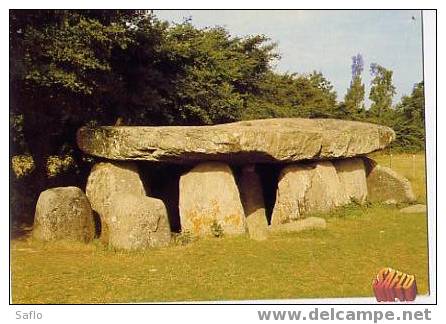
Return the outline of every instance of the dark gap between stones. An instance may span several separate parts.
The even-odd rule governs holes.
[[[258,175],[260,179],[261,183],[264,201],[266,217],[269,225],[271,221],[272,212],[275,204],[278,181],[279,174],[282,168],[282,165],[276,164],[265,163],[263,164],[255,164],[255,171]],[[241,193],[240,182],[240,178],[243,166],[244,165],[231,165],[239,190]],[[244,203],[242,200],[242,204]]]
[[[179,212],[179,180],[181,175],[189,171],[193,167],[184,165],[165,163],[160,163],[140,162],[138,165],[141,178],[148,194],[148,196],[162,200],[166,207],[171,228],[171,231],[179,233],[181,230],[181,226]]]
[[[99,215],[96,211],[92,210],[93,216],[94,225],[95,229],[95,233],[94,238],[100,238],[102,231],[102,223]]]
[[[261,179],[265,207],[268,224],[271,224],[271,219],[273,210],[276,200],[276,193],[278,186],[279,175],[281,170],[283,166],[279,164],[256,164],[256,171]]]

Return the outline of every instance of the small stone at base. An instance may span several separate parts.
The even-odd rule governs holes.
[[[414,205],[413,205],[403,208],[399,210],[402,213],[425,213],[426,211],[426,205],[420,204],[416,204]]]
[[[326,223],[325,219],[317,217],[309,217],[303,219],[288,223],[281,224],[277,224],[269,227],[270,231],[275,232],[300,232],[305,230],[316,229],[326,229]]]

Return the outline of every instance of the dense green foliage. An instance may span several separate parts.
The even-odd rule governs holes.
[[[30,206],[34,206],[37,196],[44,188],[60,185],[83,185],[93,160],[78,150],[75,143],[75,133],[79,127],[89,124],[114,125],[196,125],[220,123],[246,119],[281,117],[338,118],[366,120],[393,126],[399,135],[397,145],[414,150],[423,148],[423,90],[421,84],[393,110],[391,104],[395,89],[392,84],[392,72],[374,64],[374,77],[370,98],[373,102],[370,112],[363,109],[364,87],[358,74],[354,79],[343,103],[337,103],[337,95],[329,81],[318,71],[308,74],[278,74],[271,66],[280,57],[275,51],[275,44],[262,34],[241,38],[232,36],[222,27],[198,29],[189,22],[171,25],[144,11],[132,10],[10,10],[10,123],[11,145],[11,177],[13,192],[12,199],[20,214],[29,209],[18,197],[25,195]]]
[[[259,85],[258,93],[249,97],[247,101],[247,106],[242,115],[242,119],[252,119],[282,117],[306,117],[311,118],[332,116],[336,108],[336,93],[329,81],[325,79],[321,73],[314,72],[308,75],[287,74],[281,75],[269,71]]]
[[[388,125],[394,128],[397,135],[397,138],[394,144],[395,147],[413,151],[424,149],[425,145],[425,136],[424,97],[424,82],[420,82],[415,85],[410,96],[403,96],[400,103],[398,103],[393,111],[394,119],[388,119],[392,121]]]
[[[365,94],[365,86],[362,82],[361,74],[362,74],[364,66],[363,58],[361,54],[358,54],[352,57],[352,80],[346,94],[344,98],[344,102],[343,106],[340,106],[345,117],[354,116],[364,116],[365,110],[364,100]]]
[[[365,85],[363,84],[360,76],[356,76],[352,81],[349,89],[348,89],[344,99],[346,116],[351,115],[362,115],[365,111],[364,101],[365,89]]]
[[[371,72],[374,77],[371,83],[370,93],[369,97],[372,102],[370,109],[371,113],[379,118],[384,114],[391,109],[393,96],[397,93],[392,81],[393,72],[377,64],[371,64]]]

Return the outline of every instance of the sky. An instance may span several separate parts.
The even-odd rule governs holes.
[[[160,19],[175,23],[181,23],[187,18],[191,18],[191,23],[198,28],[220,26],[225,27],[231,35],[240,37],[256,34],[264,34],[278,45],[277,50],[282,58],[274,64],[274,69],[279,72],[300,73],[309,73],[315,70],[321,72],[333,85],[338,95],[338,100],[342,100],[350,84],[352,56],[361,53],[364,59],[363,80],[366,86],[366,97],[368,97],[371,79],[369,69],[371,63],[377,63],[394,71],[393,80],[397,93],[394,99],[395,103],[404,95],[410,94],[415,83],[423,81],[422,52],[422,30],[421,11],[416,10],[268,10],[155,10],[155,15]],[[367,98],[366,107],[371,103]]]

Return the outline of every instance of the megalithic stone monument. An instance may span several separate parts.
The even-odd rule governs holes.
[[[272,218],[268,220],[272,227],[298,221],[315,211],[325,212],[353,201],[363,203],[368,200],[380,201],[381,197],[387,202],[410,202],[414,200],[413,191],[407,179],[389,171],[384,170],[365,156],[369,153],[384,149],[396,138],[392,128],[369,123],[330,119],[284,118],[246,121],[210,126],[104,126],[79,128],[77,135],[78,147],[86,153],[113,164],[114,168],[131,169],[133,178],[137,169],[131,165],[136,161],[148,168],[156,164],[180,164],[189,168],[177,181],[179,188],[179,216],[182,228],[195,236],[212,235],[212,227],[218,226],[227,235],[247,232],[251,220],[244,217],[251,217],[255,209],[251,211],[254,202],[262,204],[261,192],[276,191],[275,203],[272,209]],[[274,188],[258,188],[264,185],[260,174],[256,176],[255,187],[250,190],[246,175],[247,168],[254,170],[257,163],[281,169]],[[125,185],[131,182],[123,180],[123,187],[111,188],[109,192],[138,191],[137,195],[145,195],[140,186],[128,189]],[[380,196],[379,191],[388,183],[392,183],[395,192],[389,191]],[[264,227],[267,223],[257,217],[267,217],[263,211],[255,215],[256,221]],[[113,210],[108,209],[106,219],[116,219]],[[108,206],[95,206],[99,211]],[[152,183],[144,185],[152,190]],[[119,217],[124,217],[121,209]],[[156,227],[151,231],[156,234]],[[257,197],[250,197],[251,193]]]

